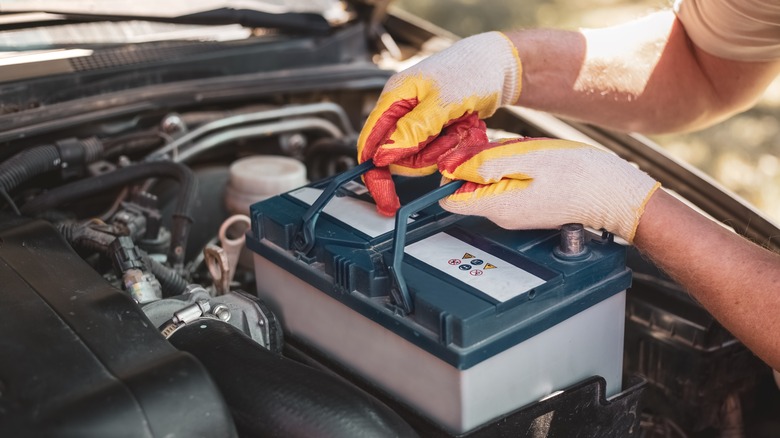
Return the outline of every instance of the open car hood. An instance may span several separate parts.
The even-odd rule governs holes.
[[[77,0],[65,2],[53,0],[31,0],[33,1],[5,2],[0,7],[0,13],[29,13],[33,12],[55,14],[65,17],[77,17],[99,19],[135,19],[168,20],[177,19],[181,21],[208,21],[210,12],[231,10],[236,11],[252,11],[260,13],[280,15],[289,14],[307,14],[319,16],[331,23],[343,23],[348,16],[339,0],[288,1],[260,0],[201,0],[195,1],[175,0],[166,2],[164,8],[160,8],[159,2],[148,0],[133,1],[129,0],[106,1],[94,0]],[[251,21],[246,24],[252,26]],[[310,24],[315,25],[313,20]]]

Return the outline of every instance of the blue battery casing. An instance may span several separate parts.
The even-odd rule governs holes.
[[[246,244],[252,251],[360,314],[458,369],[465,370],[522,342],[626,289],[631,284],[631,273],[625,266],[625,248],[606,235],[586,234],[587,254],[570,259],[555,254],[560,241],[558,230],[513,231],[502,229],[484,218],[453,215],[434,205],[425,207],[414,215],[406,235],[406,247],[433,237],[461,241],[485,254],[540,279],[534,287],[518,289],[501,300],[460,279],[454,270],[466,265],[472,271],[482,270],[485,279],[494,272],[484,269],[487,259],[475,265],[468,253],[443,255],[452,262],[453,272],[434,268],[429,260],[421,260],[407,253],[403,258],[402,269],[411,298],[413,311],[406,314],[391,293],[393,278],[389,269],[393,254],[393,233],[389,231],[378,235],[369,235],[349,224],[326,213],[321,214],[314,230],[314,245],[305,254],[295,249],[295,240],[300,237],[303,216],[311,205],[296,196],[300,189],[252,205],[250,209],[252,226]],[[439,176],[398,180],[396,186],[402,202],[409,202],[438,186]],[[360,185],[357,189],[342,189],[337,195],[372,203]],[[327,182],[309,185],[307,189],[321,190]],[[257,272],[257,283],[263,283],[263,272]],[[376,213],[362,209],[354,215]]]

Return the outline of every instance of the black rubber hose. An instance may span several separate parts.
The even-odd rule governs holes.
[[[92,162],[101,157],[103,152],[102,144],[95,138],[80,140],[71,140],[60,142],[56,145],[51,144],[36,146],[22,151],[0,164],[0,188],[9,194],[18,186],[34,177],[56,169],[60,169],[64,158],[67,162],[68,157],[62,157],[61,153],[64,147],[70,152],[75,152],[78,158],[73,157],[79,163],[67,163],[71,165],[84,164]]]
[[[146,265],[157,279],[160,283],[164,298],[179,295],[185,292],[188,282],[174,270],[167,267],[142,252],[143,259]]]
[[[150,178],[172,178],[178,181],[180,185],[180,192],[173,215],[171,245],[168,256],[171,265],[179,270],[183,265],[186,246],[190,228],[193,221],[191,213],[197,194],[197,181],[189,168],[182,164],[164,161],[137,164],[119,169],[112,172],[85,179],[56,188],[33,199],[22,207],[21,212],[27,215],[34,215],[41,212],[52,209],[62,204],[92,196],[102,192],[124,186],[133,182]]]
[[[331,375],[264,349],[234,327],[221,321],[201,319],[176,331],[168,340],[178,349],[191,353],[205,366],[218,386],[230,409],[241,437],[336,438],[362,438],[417,437],[416,432],[399,415],[367,393]]]
[[[0,188],[9,193],[24,182],[33,177],[59,168],[60,164],[60,156],[58,148],[53,145],[43,145],[22,151],[0,164]]]

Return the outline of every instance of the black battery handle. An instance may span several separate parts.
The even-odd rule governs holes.
[[[306,256],[312,249],[315,243],[315,228],[317,220],[324,207],[333,197],[341,186],[375,167],[372,160],[368,160],[349,170],[334,176],[323,192],[311,206],[306,211],[302,217],[302,223],[294,239],[294,249]]]
[[[411,215],[452,194],[463,185],[464,181],[458,180],[441,186],[401,207],[396,213],[395,224],[392,265],[388,267],[393,283],[391,290],[392,298],[405,314],[411,313],[413,309],[413,303],[402,272],[402,266],[408,221]],[[302,217],[302,223],[294,239],[294,249],[306,257],[313,248],[316,240],[315,229],[317,219],[327,203],[331,200],[341,186],[375,167],[372,160],[368,160],[355,167],[335,176],[317,199],[306,211]]]
[[[454,193],[466,182],[462,180],[455,180],[439,187],[401,207],[396,213],[393,246],[392,250],[393,258],[392,264],[389,268],[393,284],[391,288],[391,293],[397,305],[400,306],[404,313],[409,315],[413,310],[413,302],[404,278],[402,270],[402,266],[408,221],[411,215]]]

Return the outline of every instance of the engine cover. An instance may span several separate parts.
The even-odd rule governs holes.
[[[77,255],[47,222],[0,216],[0,400],[0,436],[121,436],[144,437],[182,436],[235,436],[235,428],[224,401],[203,366],[189,354],[178,351],[168,343],[129,297],[111,286]]]

